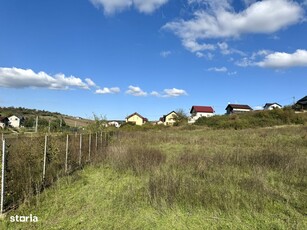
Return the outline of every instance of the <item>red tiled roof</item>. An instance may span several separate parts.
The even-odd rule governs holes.
[[[226,106],[226,111],[228,107],[230,107],[234,109],[243,109],[252,110],[252,108],[251,107],[247,105],[235,104],[228,104],[227,108]]]
[[[191,114],[194,108],[195,113],[196,112],[211,113],[214,113],[214,111],[212,107],[210,106],[192,106],[192,108],[191,108],[190,112]]]

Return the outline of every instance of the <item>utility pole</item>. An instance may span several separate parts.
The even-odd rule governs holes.
[[[293,106],[295,103],[295,96],[293,96]]]

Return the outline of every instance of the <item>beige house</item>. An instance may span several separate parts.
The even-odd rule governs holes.
[[[175,125],[174,124],[176,121],[176,117],[177,119],[178,115],[175,111],[173,111],[169,113],[168,114],[163,116],[162,120],[164,125],[169,126]]]
[[[147,121],[148,123],[148,119],[135,112],[135,113],[132,114],[127,117],[126,116],[126,121],[127,123],[130,122],[140,126],[146,123]]]

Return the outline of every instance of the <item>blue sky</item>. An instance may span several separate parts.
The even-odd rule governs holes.
[[[158,120],[160,116],[174,110],[181,108],[188,112],[192,105],[200,105],[213,106],[217,114],[223,114],[228,103],[247,104],[254,108],[258,108],[268,102],[275,102],[285,105],[291,104],[294,96],[297,101],[307,94],[307,24],[306,20],[307,0],[271,0],[258,1],[252,0],[103,0],[29,0],[25,1],[11,0],[0,0],[0,106],[9,106],[33,108],[59,112],[70,115],[90,117],[94,114],[105,116],[109,119],[123,119],[134,111],[152,120]]]

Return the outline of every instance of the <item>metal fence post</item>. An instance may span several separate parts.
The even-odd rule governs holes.
[[[6,167],[5,163],[6,159],[5,160],[6,145],[5,140],[2,135],[2,165],[1,182],[1,195],[0,214],[3,214],[4,210],[4,204],[5,188],[5,167]]]
[[[89,134],[89,161],[91,161],[91,134]]]
[[[66,142],[66,148],[65,163],[65,173],[67,173],[68,167],[68,149],[69,145],[68,147],[69,143],[69,136],[67,133]]]
[[[81,165],[82,161],[82,134],[80,134],[80,138],[79,153],[79,165]]]
[[[44,153],[43,168],[43,180],[45,179],[46,169],[46,165],[47,151],[47,147],[48,137],[49,136],[45,135],[45,140],[44,149]]]

